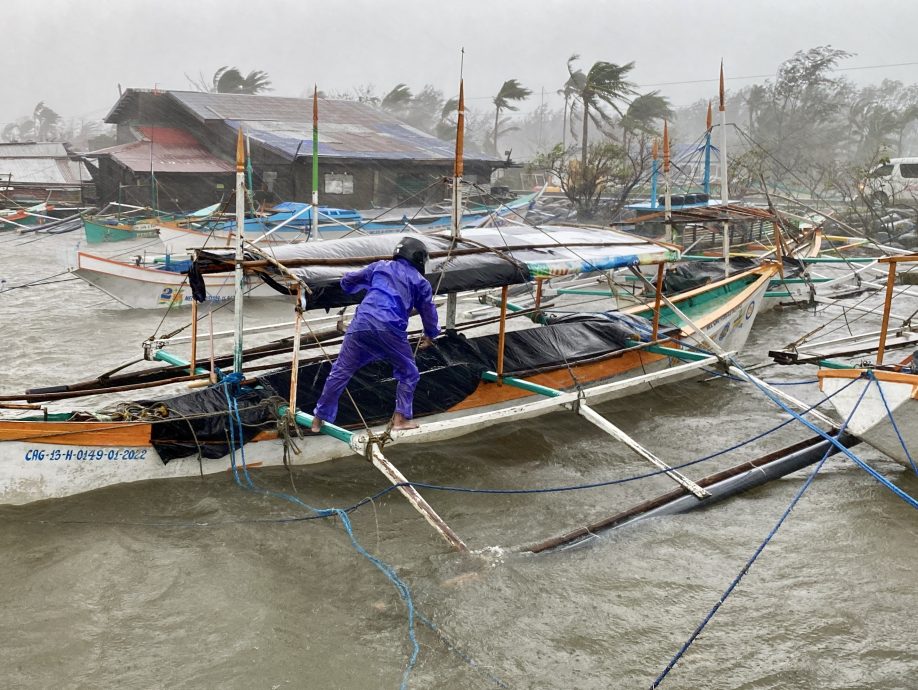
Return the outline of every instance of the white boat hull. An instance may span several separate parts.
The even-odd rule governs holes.
[[[125,306],[138,309],[167,309],[192,305],[192,293],[184,274],[120,262],[79,251],[76,267],[71,267],[69,271],[107,294]],[[207,292],[207,301],[212,302],[232,301],[234,293],[234,275],[227,273],[204,276]],[[284,299],[282,295],[259,279],[246,274],[246,297]]]
[[[0,425],[0,454],[0,504],[16,504],[71,495],[119,483],[220,473],[231,470],[234,459],[228,456],[200,461],[195,455],[164,462],[149,441],[149,425],[142,423],[86,423],[96,430],[91,434],[69,422],[7,421]],[[533,396],[424,417],[420,430],[395,433],[394,443],[419,443],[445,440],[500,423],[538,416],[562,409],[556,399]],[[661,384],[698,377],[700,366],[714,366],[715,358],[689,365],[677,359],[657,356],[631,368],[609,369],[611,374],[584,387],[585,400],[595,403],[650,391]],[[706,316],[700,327],[725,350],[736,351],[744,346],[768,283],[766,274],[721,308]],[[344,442],[323,435],[310,436],[299,442],[304,452],[287,459],[294,464],[315,464],[351,455],[355,451]],[[250,441],[244,448],[246,464],[250,469],[284,464],[283,442],[277,438]],[[240,467],[243,456],[238,452],[234,462]],[[103,444],[85,445],[96,440],[106,440]],[[70,436],[81,432],[83,439]]]
[[[824,394],[832,397],[830,401],[843,421],[848,419],[847,431],[906,467],[911,467],[909,455],[918,463],[918,375],[878,371],[874,371],[875,382],[863,376],[864,370],[856,369],[844,370],[824,369],[819,372],[820,388]],[[887,405],[895,421],[895,427],[887,411]]]

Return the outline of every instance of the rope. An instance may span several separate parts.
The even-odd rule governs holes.
[[[688,650],[723,604],[736,588],[785,521],[804,494],[811,485],[832,451],[830,446],[811,474],[796,493],[783,513],[765,538],[708,613],[664,669],[656,678],[651,685],[652,689],[658,687]],[[856,404],[834,438],[836,443],[858,407],[866,392],[866,386]]]
[[[870,381],[875,383],[887,414],[898,439],[904,451],[914,473],[918,476],[918,467],[912,457],[895,420],[891,409],[889,406],[881,384],[877,379],[873,370],[869,369],[864,373]]]
[[[245,459],[244,440],[242,429],[242,422],[236,402],[236,391],[243,378],[241,374],[233,373],[224,378],[221,383],[228,406],[230,426],[230,453],[232,472],[237,485],[246,490],[263,495],[284,500],[304,508],[317,517],[338,517],[354,549],[385,575],[395,588],[408,609],[408,635],[411,647],[411,653],[402,677],[401,686],[402,690],[407,690],[409,678],[418,658],[420,647],[416,637],[415,607],[410,590],[397,574],[393,568],[368,552],[358,541],[355,534],[347,512],[339,508],[318,509],[307,504],[299,498],[286,493],[273,491],[257,486],[249,475]],[[237,432],[240,454],[240,465],[236,462]],[[239,469],[241,464],[244,483],[240,477]]]

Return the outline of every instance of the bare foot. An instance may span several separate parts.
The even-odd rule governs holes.
[[[392,420],[392,430],[410,430],[419,428],[419,425],[411,420],[406,418],[400,413],[395,413]]]
[[[310,429],[312,433],[320,433],[323,422],[319,418],[314,416]]]

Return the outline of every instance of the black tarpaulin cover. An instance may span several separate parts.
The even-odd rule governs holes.
[[[650,330],[650,323],[639,317],[621,318],[615,312],[595,315],[571,315],[549,325],[507,332],[503,372],[509,376],[523,376],[607,357],[627,346],[628,340]],[[459,333],[438,337],[435,346],[418,351],[416,359],[421,376],[414,400],[415,418],[446,411],[472,394],[478,386],[483,372],[496,369],[498,334],[467,338]],[[146,406],[165,405],[169,411],[168,422],[154,424],[152,442],[164,461],[196,454],[200,446],[204,458],[217,458],[228,453],[229,422],[226,397],[222,386],[217,386],[161,401],[140,403]],[[383,423],[393,414],[396,384],[389,364],[376,362],[362,369],[354,376],[340,402],[337,424],[341,426],[362,426],[361,415],[368,425]],[[290,373],[289,368],[259,377],[261,387],[243,392],[238,400],[247,442],[259,431],[275,425],[277,396],[289,397]],[[330,370],[329,362],[306,363],[299,368],[297,398],[299,408],[311,413]]]

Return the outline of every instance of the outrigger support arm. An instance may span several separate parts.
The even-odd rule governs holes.
[[[323,421],[321,432],[345,443],[356,453],[364,456],[387,478],[438,533],[457,551],[461,553],[468,552],[468,547],[440,516],[434,510],[404,476],[383,454],[377,442],[332,424]],[[312,415],[297,410],[293,416],[296,424],[307,428],[311,426],[313,419]],[[278,408],[278,415],[283,418],[290,414],[289,406],[283,405]]]
[[[691,480],[669,466],[623,431],[587,405],[581,398],[571,401],[562,403],[563,406],[574,411],[582,417],[602,430],[626,445],[642,457],[664,471],[668,476],[701,500],[711,495]],[[486,372],[486,380],[502,381],[504,384],[553,398],[566,397],[562,391],[511,377],[502,377],[494,372]]]

